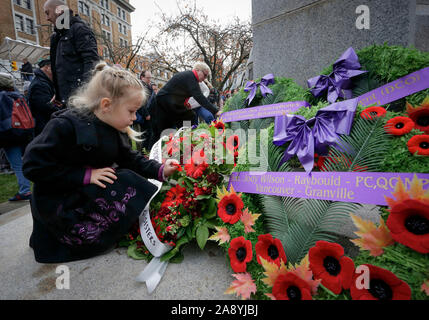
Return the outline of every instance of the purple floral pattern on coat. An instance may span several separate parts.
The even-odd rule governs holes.
[[[64,243],[72,246],[75,245],[91,244],[98,243],[102,233],[110,228],[112,224],[117,223],[121,217],[126,215],[126,207],[130,199],[136,195],[136,189],[128,187],[126,193],[121,201],[114,201],[110,204],[103,198],[96,199],[95,202],[99,208],[99,212],[93,212],[88,215],[88,220],[79,223],[73,226],[69,235],[64,235],[60,240]],[[78,213],[83,213],[81,208],[74,210]]]

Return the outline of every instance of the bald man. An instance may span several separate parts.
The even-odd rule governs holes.
[[[63,1],[59,0],[47,0],[44,5],[44,11],[49,22],[54,25],[54,32],[51,37],[50,54],[53,82],[55,87],[57,99],[66,105],[68,99],[75,90],[88,79],[94,66],[100,59],[98,55],[97,42],[94,33],[86,23],[77,15],[73,15],[73,11],[67,7]]]

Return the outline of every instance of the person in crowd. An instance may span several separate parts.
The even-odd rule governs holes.
[[[89,78],[94,65],[99,60],[96,37],[90,27],[77,15],[73,16],[73,11],[67,8],[62,0],[47,0],[44,5],[44,11],[49,22],[54,25],[54,32],[51,37],[50,48],[51,70],[52,68],[53,79],[57,100],[66,105],[68,99],[73,91],[83,84]],[[57,23],[57,19],[61,20],[63,15],[69,15],[69,25],[64,27],[61,23]]]
[[[164,85],[156,96],[155,121],[155,132],[154,134],[157,140],[161,135],[163,130],[171,128],[179,128],[183,125],[183,121],[193,121],[195,118],[195,112],[192,111],[188,102],[191,96],[203,107],[216,116],[220,115],[216,107],[208,101],[208,99],[202,94],[199,83],[207,79],[210,74],[210,70],[206,63],[201,62],[197,62],[194,66],[192,71],[184,71],[176,74]]]
[[[203,107],[192,97],[191,97],[188,102],[191,106],[191,108],[196,114],[196,115],[192,123],[192,125],[198,125],[199,121],[199,118],[201,118],[208,124],[210,124],[215,119],[212,113]],[[209,96],[210,91],[209,87],[212,85],[206,80],[199,83],[201,91],[205,97]]]
[[[152,83],[152,88],[156,95],[157,93],[158,95],[159,89],[159,88],[157,84],[156,83]]]
[[[211,103],[219,108],[219,102],[220,96],[216,88],[214,88],[210,83],[209,89],[210,87],[210,92],[208,98],[208,99]]]
[[[33,67],[31,63],[29,62],[27,58],[24,58],[23,61],[23,65],[22,65],[20,70],[21,74],[21,78],[25,81],[32,81],[33,77]]]
[[[32,134],[26,134],[18,136],[7,134],[1,130],[0,135],[0,148],[3,148],[7,159],[11,168],[14,172],[17,180],[19,191],[13,196],[7,200],[14,202],[15,201],[30,200],[31,194],[31,185],[29,180],[23,175],[22,168],[22,160],[23,150],[32,138]],[[10,109],[10,106],[4,105],[7,103],[13,103],[13,100],[20,98],[24,98],[19,92],[15,90],[13,80],[11,76],[4,73],[0,73],[0,113],[1,115],[6,108]]]
[[[34,70],[35,77],[30,85],[27,97],[32,114],[36,121],[35,132],[36,136],[41,133],[53,113],[61,109],[61,104],[56,101],[55,89],[52,80],[52,76],[51,63],[49,59],[43,59],[38,63],[39,69]]]
[[[142,147],[147,150],[145,151],[149,151],[153,145],[153,129],[151,117],[151,114],[153,114],[153,104],[156,94],[153,89],[151,84],[152,74],[150,70],[143,70],[140,75],[140,79],[144,87],[148,93],[148,98],[144,105],[139,110],[137,115],[138,119],[137,121],[140,127],[142,134],[142,140],[143,138]]]
[[[163,164],[153,160],[148,160],[140,153],[132,150],[129,138],[135,139],[140,135],[129,127],[136,118],[137,111],[148,97],[141,82],[134,74],[126,70],[110,67],[100,62],[95,68],[93,77],[70,98],[69,108],[56,112],[41,133],[28,146],[24,156],[23,168],[25,176],[34,183],[31,207],[33,222],[33,230],[30,240],[30,245],[34,251],[36,261],[43,263],[61,263],[89,258],[103,253],[112,248],[123,235],[137,222],[142,211],[157,190],[156,186],[146,179],[156,179],[162,181],[177,170],[178,163],[170,158]]]

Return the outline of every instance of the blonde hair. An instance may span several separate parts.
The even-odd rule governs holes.
[[[148,95],[143,85],[136,75],[126,70],[115,67],[110,67],[104,62],[100,62],[94,67],[93,74],[89,82],[80,88],[69,98],[68,103],[69,106],[83,113],[94,112],[99,106],[103,98],[110,98],[114,102],[126,95],[129,88],[133,88],[141,91],[143,96],[143,105],[146,101]],[[127,133],[130,138],[136,141],[142,141],[137,138],[142,133],[137,132],[130,127],[127,127]]]
[[[198,70],[207,72],[210,76],[211,72],[211,71],[209,67],[206,63],[199,61],[195,63],[193,67],[194,70]]]

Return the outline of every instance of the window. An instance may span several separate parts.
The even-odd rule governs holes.
[[[28,8],[26,9],[32,10],[32,7],[31,0],[25,0],[23,1],[24,3],[23,7]]]
[[[27,9],[32,10],[32,1],[30,0],[14,0],[14,4],[15,4]]]
[[[17,31],[24,32],[24,18],[21,16],[16,14],[15,17],[15,27]]]
[[[26,28],[25,32],[29,34],[35,34],[34,23],[32,19],[28,18],[26,18]]]
[[[123,9],[119,7],[118,8],[118,17],[124,20],[126,20],[126,11]]]
[[[106,59],[110,59],[110,55],[109,51],[107,47],[104,47],[103,50],[103,58]]]
[[[102,23],[105,25],[110,27],[110,20],[109,16],[108,16],[104,14],[102,14]]]
[[[123,48],[123,47],[127,48],[128,46],[128,41],[122,38],[119,38],[120,42],[120,47]]]
[[[88,5],[82,1],[79,1],[78,5],[78,9],[79,13],[81,13],[85,15],[90,16],[90,10]]]
[[[112,38],[111,33],[105,30],[103,30],[103,32],[104,40],[107,41],[111,42],[112,40]]]
[[[103,8],[108,9],[109,9],[109,4],[108,0],[100,0],[100,4]]]
[[[121,24],[123,23],[118,23],[118,26],[119,32],[125,35],[127,35],[127,29],[126,25]]]

